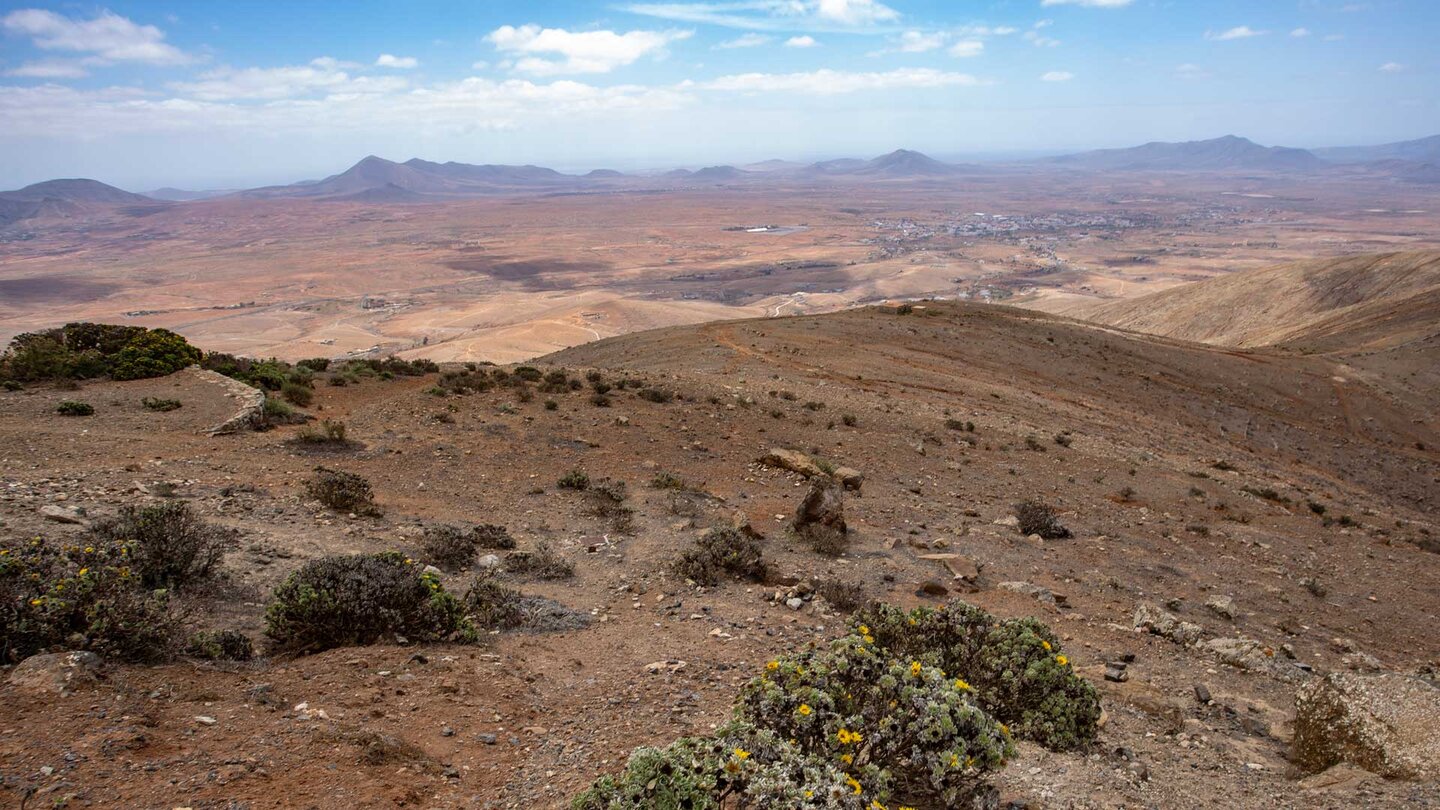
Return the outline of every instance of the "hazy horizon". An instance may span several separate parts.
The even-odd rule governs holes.
[[[1028,0],[960,4],[926,0],[728,0],[717,2],[410,3],[402,8],[379,2],[302,6],[138,0],[85,10],[67,3],[0,3],[1,188],[61,177],[88,177],[128,189],[252,187],[334,175],[365,155],[473,163],[536,164],[572,172],[604,167],[630,171],[761,161],[868,157],[907,147],[944,159],[1019,156],[1239,135],[1263,144],[1306,148],[1394,142],[1440,133],[1440,100],[1433,92],[1436,61],[1422,34],[1440,25],[1440,9],[1420,1],[1247,3],[1229,0],[1182,8],[1149,0]]]

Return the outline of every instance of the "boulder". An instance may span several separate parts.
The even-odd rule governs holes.
[[[1214,595],[1205,602],[1206,607],[1218,616],[1232,622],[1236,616],[1233,600],[1230,596]]]
[[[842,485],[847,490],[858,492],[862,487],[864,480],[864,474],[858,470],[848,467],[837,467],[832,474],[832,477]]]
[[[40,693],[66,693],[97,680],[102,660],[94,653],[83,651],[68,652],[34,655],[21,661],[9,675],[9,683],[18,689]]]
[[[1204,636],[1204,630],[1200,625],[1180,620],[1172,614],[1155,605],[1148,603],[1141,603],[1137,607],[1133,622],[1134,627],[1166,638],[1188,647],[1197,643]]]
[[[1297,690],[1295,732],[1292,747],[1293,760],[1306,772],[1319,772],[1344,761],[1385,777],[1420,780],[1440,779],[1440,737],[1435,730],[1435,719],[1440,716],[1440,690],[1420,679],[1399,674],[1365,675],[1334,673],[1308,683]]]
[[[52,504],[40,506],[39,512],[44,518],[59,523],[81,525],[87,525],[85,509],[74,506],[63,506]]]
[[[762,464],[786,470],[811,478],[825,475],[821,469],[810,456],[802,452],[780,448],[772,448],[758,460]]]
[[[847,530],[844,514],[842,489],[828,478],[816,478],[811,481],[809,489],[796,511],[792,525],[797,532],[802,532],[810,527],[821,526],[844,534]]]

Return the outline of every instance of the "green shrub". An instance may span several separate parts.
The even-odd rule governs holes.
[[[159,412],[167,412],[176,410],[182,407],[182,403],[174,399],[163,399],[151,397],[146,397],[142,399],[142,406],[149,410]]]
[[[304,368],[314,372],[323,372],[327,370],[331,362],[328,358],[310,358],[295,362],[297,367]]]
[[[282,384],[281,393],[286,401],[299,407],[307,407],[313,402],[314,392],[310,386],[288,380]]]
[[[1075,674],[1064,655],[1058,640],[1044,625],[1030,618],[1000,622],[982,609],[956,601],[937,609],[922,607],[908,612],[889,605],[874,605],[852,616],[851,623],[857,632],[867,631],[878,647],[899,660],[916,660],[961,678],[970,684],[981,707],[1010,726],[1016,735],[1055,750],[1071,750],[1088,744],[1096,734],[1100,708],[1093,686]]]
[[[473,564],[479,549],[513,549],[516,543],[503,526],[487,525],[464,527],[445,524],[433,524],[425,528],[421,546],[422,557],[428,562],[444,570],[458,571],[467,569]]]
[[[560,478],[557,482],[557,486],[562,489],[568,489],[580,491],[587,490],[590,486],[590,478],[583,472],[577,469],[569,472]]]
[[[348,512],[366,516],[378,516],[382,513],[374,500],[372,488],[366,479],[356,474],[320,466],[315,468],[315,475],[306,485],[305,491],[308,496],[337,511]]]
[[[95,414],[93,406],[88,403],[80,401],[67,400],[61,402],[56,409],[57,413],[67,416],[87,416]]]
[[[861,635],[854,635],[767,663],[766,673],[743,686],[737,702],[736,716],[795,744],[801,751],[844,769],[855,781],[858,794],[886,805],[893,799],[952,807],[985,788],[984,776],[1002,766],[1016,751],[1002,726],[974,702],[974,695],[965,683],[930,665],[894,658]]]
[[[187,503],[173,501],[145,507],[125,506],[116,517],[96,522],[89,533],[97,543],[127,547],[133,569],[145,587],[176,589],[194,585],[211,577],[226,551],[235,545],[237,536],[233,530],[207,523],[198,517]]]
[[[231,661],[248,661],[254,658],[255,653],[253,645],[248,636],[238,630],[207,630],[194,633],[185,649],[185,654],[192,657],[208,660]]]
[[[1060,523],[1054,509],[1040,501],[1028,500],[1017,504],[1013,507],[1015,516],[1018,521],[1017,527],[1021,535],[1037,534],[1046,540],[1064,539],[1072,536],[1071,531]]]
[[[702,585],[713,586],[719,584],[723,574],[750,581],[761,581],[765,578],[766,567],[759,545],[751,538],[732,527],[710,529],[697,539],[694,546],[683,553],[673,565],[677,574]]]
[[[164,376],[200,362],[203,354],[179,335],[166,329],[151,329],[134,338],[122,348],[116,356],[111,375],[115,380],[130,380]]]
[[[375,554],[328,556],[308,562],[277,587],[265,613],[266,634],[280,650],[293,653],[310,653],[335,647],[371,644],[388,637],[402,636],[412,642],[432,642],[448,640],[474,641],[476,633],[459,600],[445,590],[436,576],[423,573],[419,565],[394,551]]]
[[[281,400],[267,396],[264,401],[263,410],[264,417],[268,419],[286,420],[294,417],[296,412],[290,405]]]
[[[0,660],[11,662],[54,648],[89,650],[101,655],[127,661],[156,661],[173,651],[179,621],[172,612],[166,592],[146,590],[132,567],[132,544],[87,540],[85,545],[58,545],[35,538],[25,541],[0,541]]]

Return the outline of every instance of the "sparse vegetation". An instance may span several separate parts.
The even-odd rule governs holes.
[[[151,397],[146,397],[142,399],[142,406],[148,410],[158,412],[167,412],[176,410],[182,407],[182,403],[178,400],[172,399],[163,399]]]
[[[856,580],[844,580],[832,577],[819,580],[815,585],[815,592],[835,609],[844,613],[850,613],[860,608],[865,602],[865,591],[863,582]]]
[[[184,651],[187,656],[206,660],[243,662],[253,659],[255,654],[253,644],[248,636],[236,630],[206,630],[193,633]]]
[[[502,584],[492,575],[488,573],[477,578],[465,595],[463,602],[465,611],[477,628],[488,630],[506,630],[520,625],[524,618],[520,593]]]
[[[94,407],[88,403],[82,401],[66,400],[60,403],[56,408],[56,412],[65,416],[89,416],[94,414]]]
[[[289,576],[275,591],[265,613],[266,634],[279,650],[293,654],[311,653],[335,647],[371,644],[387,637],[402,636],[413,642],[472,641],[477,635],[460,601],[446,591],[436,576],[424,573],[416,562],[393,551],[374,554],[339,555],[314,559]]]
[[[343,446],[349,444],[347,437],[347,429],[345,423],[326,419],[317,426],[304,425],[296,433],[294,441],[302,445]]]
[[[576,469],[567,473],[557,481],[557,486],[562,489],[567,489],[579,491],[587,490],[590,486],[590,477],[580,470]]]

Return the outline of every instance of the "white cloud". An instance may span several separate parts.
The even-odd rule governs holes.
[[[293,99],[317,95],[389,93],[405,89],[408,85],[404,79],[393,77],[378,77],[352,76],[342,68],[346,64],[328,57],[321,57],[306,65],[271,68],[248,68],[244,69],[222,68],[201,74],[195,81],[173,82],[168,86],[180,95],[203,101],[266,100]]]
[[[1293,29],[1290,33],[1289,36],[1293,38],[1303,38],[1308,37],[1312,34],[1309,29],[1302,27]]]
[[[1405,67],[1401,64],[1396,62],[1387,62],[1380,66],[1379,70],[1383,72],[1392,73],[1396,73],[1404,71]]]
[[[1121,8],[1130,5],[1134,0],[1042,0],[1041,5],[1043,7],[1070,5],[1092,8]]]
[[[426,87],[406,88],[403,81],[392,77],[369,86],[375,92],[353,92],[353,85],[333,84],[330,91],[314,98],[289,98],[254,101],[238,97],[203,99],[185,87],[176,87],[174,95],[152,94],[135,88],[78,89],[55,84],[32,86],[0,85],[0,120],[5,121],[5,137],[60,137],[87,140],[102,136],[186,132],[209,137],[231,132],[271,135],[285,131],[332,135],[339,130],[385,136],[423,122],[428,132],[457,135],[484,130],[509,130],[530,126],[576,125],[576,119],[624,115],[626,121],[644,113],[680,109],[694,100],[684,89],[625,85],[598,87],[565,79],[544,84],[518,79],[499,81],[475,77]]]
[[[375,62],[375,66],[400,69],[412,69],[417,67],[419,63],[417,59],[413,57],[400,57],[387,53],[379,55]]]
[[[832,31],[863,30],[897,22],[901,16],[898,11],[876,0],[719,0],[712,2],[648,2],[632,3],[622,7],[624,11],[670,20],[756,30],[782,31],[793,30]]]
[[[70,60],[43,60],[26,62],[17,67],[5,71],[3,75],[24,78],[60,79],[65,78],[81,78],[87,76],[88,72],[80,61]]]
[[[895,50],[904,53],[917,53],[926,52],[943,47],[948,37],[946,33],[942,32],[905,31],[898,38]]]
[[[813,37],[806,35],[792,36],[783,44],[787,47],[794,48],[808,48],[815,47],[819,44]]]
[[[645,56],[663,56],[669,43],[690,38],[692,31],[632,31],[622,34],[607,30],[573,32],[562,29],[543,29],[535,24],[517,27],[505,25],[490,33],[485,39],[502,52],[518,56],[513,67],[517,71],[544,76],[579,73],[605,73],[633,63]],[[541,58],[533,54],[553,54],[561,58]]]
[[[155,65],[177,65],[192,62],[192,57],[164,41],[165,33],[155,26],[141,25],[107,10],[101,11],[92,19],[74,19],[41,9],[19,9],[0,19],[0,24],[9,32],[30,37],[37,48],[88,54],[99,64],[114,62],[136,62]]]
[[[1026,40],[1038,47],[1055,47],[1060,44],[1060,40],[1042,35],[1033,29],[1025,32],[1022,36]]]
[[[1072,80],[1076,76],[1072,73],[1067,71],[1050,71],[1045,73],[1040,77],[1042,81],[1049,82],[1064,82]]]
[[[980,40],[975,40],[961,40],[956,42],[948,49],[948,53],[953,56],[963,58],[974,57],[980,55],[984,49],[984,42]]]
[[[1253,29],[1246,25],[1241,25],[1226,30],[1222,32],[1216,33],[1209,31],[1205,32],[1205,38],[1210,40],[1219,41],[1229,41],[1250,38],[1265,35],[1267,31]]]
[[[766,45],[773,41],[773,37],[753,32],[748,32],[734,39],[722,42],[714,47],[721,49],[735,49],[757,47]]]
[[[830,95],[871,90],[888,90],[912,88],[937,88],[951,86],[977,86],[987,83],[971,75],[925,68],[908,68],[884,72],[852,72],[827,69],[810,72],[781,74],[752,73],[723,76],[699,85],[702,89],[751,93],[766,92],[794,92],[818,95]]]
[[[484,70],[489,68],[490,64],[486,61],[481,60],[472,63],[471,68],[473,70]]]

